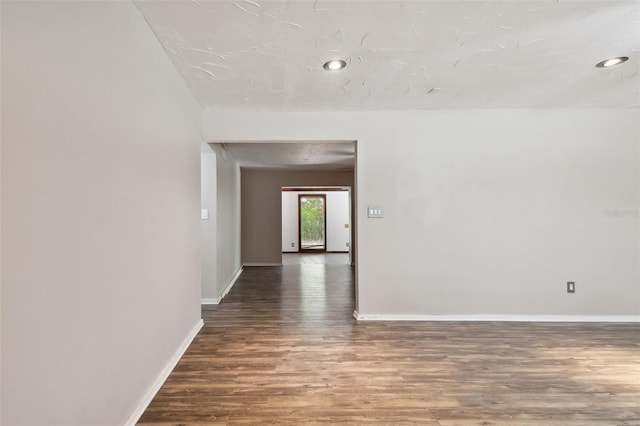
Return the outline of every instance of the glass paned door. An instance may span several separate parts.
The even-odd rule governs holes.
[[[299,195],[299,246],[301,251],[326,251],[326,199],[324,194],[320,195]]]

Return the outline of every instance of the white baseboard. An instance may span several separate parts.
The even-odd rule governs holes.
[[[244,263],[243,266],[248,267],[255,267],[274,266],[282,266],[282,263]]]
[[[201,299],[201,305],[216,305],[220,303],[224,297],[228,294],[239,277],[243,271],[243,269],[241,266],[238,271],[234,275],[220,295],[214,299]]]
[[[353,315],[356,320],[361,321],[448,321],[509,322],[590,322],[623,323],[635,323],[640,322],[640,315],[604,315],[600,316],[596,315],[405,315],[383,314],[361,314],[357,311],[354,311]]]
[[[241,266],[231,279],[219,297],[219,301],[221,301],[230,291],[242,273],[243,271],[243,267]]]
[[[158,376],[139,402],[132,414],[128,417],[124,423],[125,426],[134,426],[138,422],[153,399],[173,370],[203,326],[204,322],[201,318],[195,325],[178,348],[165,367],[159,374]]]

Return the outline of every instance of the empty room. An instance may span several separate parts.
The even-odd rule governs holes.
[[[7,1],[0,1],[0,167],[0,423],[4,426],[88,426],[198,424],[316,424],[574,426],[640,425],[640,1],[427,1],[379,0]]]

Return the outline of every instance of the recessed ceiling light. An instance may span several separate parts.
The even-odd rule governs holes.
[[[342,69],[346,67],[347,63],[343,60],[335,59],[327,61],[328,62],[324,63],[323,68],[328,71],[337,71]]]
[[[603,61],[596,64],[596,67],[603,68],[610,67],[621,64],[627,61],[630,58],[626,57],[622,56],[623,57],[617,57],[608,59]]]

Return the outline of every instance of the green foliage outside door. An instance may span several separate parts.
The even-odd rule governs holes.
[[[326,250],[325,233],[325,200],[325,195],[299,195],[300,235],[300,250]]]

